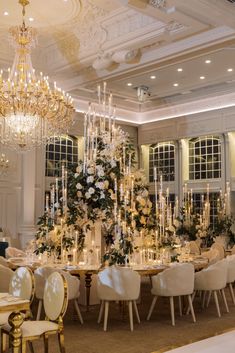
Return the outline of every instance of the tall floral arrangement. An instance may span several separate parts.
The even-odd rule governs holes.
[[[122,260],[133,251],[134,237],[152,227],[151,211],[152,205],[149,199],[146,183],[141,172],[135,169],[135,163],[136,159],[134,146],[131,142],[129,135],[116,125],[115,118],[115,109],[112,105],[112,96],[106,97],[106,86],[103,87],[104,94],[102,102],[100,88],[98,90],[98,98],[101,111],[98,117],[94,108],[90,105],[84,120],[84,156],[77,166],[69,169],[66,173],[66,186],[59,197],[51,197],[52,200],[58,199],[56,212],[54,212],[54,202],[52,206],[53,212],[49,212],[47,206],[45,216],[40,219],[37,236],[38,250],[48,249],[56,246],[51,243],[55,237],[50,236],[51,232],[59,234],[61,247],[65,242],[66,247],[74,244],[81,250],[84,246],[85,237],[87,232],[97,221],[101,222],[107,246],[106,258],[110,259],[116,253],[115,261]],[[58,218],[62,219],[63,227],[58,224]]]

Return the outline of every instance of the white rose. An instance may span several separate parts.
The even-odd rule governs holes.
[[[91,195],[95,193],[95,189],[91,187],[88,189],[88,193]]]
[[[97,173],[99,177],[103,177],[105,175],[103,170],[99,169],[101,170],[98,170],[98,173]]]
[[[93,183],[94,179],[94,177],[93,176],[89,176],[88,178],[87,176],[87,183]]]
[[[91,167],[87,169],[88,174],[94,174],[94,169],[95,168]]]
[[[85,196],[88,200],[89,199],[91,195],[89,194],[91,193],[87,192],[86,191]]]
[[[76,186],[77,189],[80,190],[84,187],[79,183],[77,183]]]

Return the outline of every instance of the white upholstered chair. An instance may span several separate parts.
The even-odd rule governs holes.
[[[0,292],[3,293],[8,293],[9,291],[9,287],[12,277],[14,273],[10,268],[0,264]]]
[[[218,250],[216,249],[211,249],[207,251],[201,253],[201,256],[208,259],[208,263],[211,265],[215,263],[220,260],[220,254]]]
[[[227,312],[229,312],[227,301],[225,295],[224,289],[227,283],[228,262],[225,258],[211,265],[207,268],[200,271],[195,274],[195,283],[194,287],[195,291],[203,291],[208,294],[207,304],[210,300],[211,293],[213,293],[217,311],[218,317],[221,317],[221,315],[218,298],[217,294],[220,290],[222,295],[225,306]],[[203,299],[205,299],[205,295],[203,295]]]
[[[219,252],[219,259],[221,260],[225,258],[225,250],[222,244],[218,243],[213,243],[211,247],[211,249],[216,250]]]
[[[189,242],[190,254],[200,255],[201,251],[199,246],[196,241],[191,241]]]
[[[78,303],[78,299],[80,295],[80,280],[74,276],[71,275],[67,272],[54,268],[50,266],[44,266],[37,268],[34,273],[36,285],[36,289],[35,294],[36,297],[39,301],[38,306],[37,315],[36,319],[39,320],[41,315],[42,304],[44,292],[44,289],[46,281],[50,274],[54,272],[58,272],[63,274],[67,281],[68,287],[68,301],[72,300],[79,319],[81,323],[82,324],[83,324],[83,320]]]
[[[8,247],[7,249],[6,247],[5,254],[7,259],[11,258],[12,257],[26,257],[26,256],[25,252],[19,249],[12,247]]]
[[[227,256],[226,259],[228,263],[227,281],[227,285],[228,285],[232,301],[235,306],[235,300],[233,288],[233,284],[235,280],[235,254],[233,255]]]
[[[235,255],[235,245],[234,245],[231,250],[231,255]]]
[[[154,296],[147,318],[148,321],[151,316],[156,303],[158,297],[169,297],[170,301],[171,315],[172,325],[175,326],[174,300],[174,296],[175,297],[187,296],[193,320],[194,323],[196,320],[192,303],[192,298],[191,296],[194,290],[194,265],[188,263],[176,264],[160,273],[157,275],[152,277],[152,288],[151,292]]]
[[[107,324],[108,318],[109,304],[111,301],[115,301],[128,302],[129,312],[130,328],[133,332],[133,305],[136,314],[137,320],[140,324],[140,320],[137,306],[136,301],[138,299],[140,291],[140,275],[136,272],[129,268],[124,268],[116,266],[112,266],[103,270],[103,271],[98,274],[97,285],[97,290],[98,296],[101,301],[101,305],[99,314],[98,323],[100,323],[104,310],[104,331],[108,330],[107,329]]]
[[[2,256],[0,256],[0,265],[2,265],[6,267],[9,267],[8,261],[6,260],[7,259]]]
[[[21,350],[22,353],[26,353],[26,343],[28,342],[32,344],[32,341],[36,339],[43,338],[45,347],[44,352],[47,353],[49,352],[48,343],[48,336],[54,334],[58,334],[59,345],[61,353],[65,353],[64,341],[63,328],[63,317],[66,311],[68,302],[67,283],[65,278],[62,273],[54,272],[47,278],[45,286],[43,300],[44,308],[46,315],[46,320],[40,321],[24,321],[21,327],[22,337],[20,338]],[[7,324],[2,327],[1,333],[1,338],[3,341],[5,335],[9,335],[11,327]]]

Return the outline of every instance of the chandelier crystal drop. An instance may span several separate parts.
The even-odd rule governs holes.
[[[31,62],[31,48],[35,47],[36,43],[36,30],[25,25],[24,17],[25,13],[25,6],[29,4],[29,0],[18,0],[23,7],[23,22],[21,26],[12,27],[9,31],[13,45],[15,48],[15,56],[12,68],[8,70],[8,77],[4,78],[3,70],[0,73],[0,142],[8,147],[19,151],[30,150],[41,145],[45,144],[52,138],[66,132],[72,123],[74,110],[72,98],[58,87],[55,82],[53,88],[50,87],[49,78],[41,73],[37,76]]]

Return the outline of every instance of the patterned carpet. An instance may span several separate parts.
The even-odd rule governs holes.
[[[215,304],[212,299],[208,309],[201,310],[200,299],[196,297],[194,305],[197,322],[193,323],[190,315],[178,316],[178,310],[177,301],[175,301],[176,313],[176,326],[172,328],[171,323],[169,301],[166,299],[160,298],[153,313],[151,320],[147,323],[146,318],[151,301],[150,286],[148,282],[142,284],[142,292],[141,303],[138,305],[141,319],[141,324],[134,322],[134,332],[130,332],[127,310],[123,313],[120,312],[119,305],[114,303],[111,307],[108,324],[108,331],[103,333],[102,324],[98,325],[97,321],[99,306],[92,306],[89,312],[85,312],[85,308],[81,308],[84,321],[84,325],[81,325],[75,315],[73,307],[69,307],[65,319],[65,344],[67,353],[150,353],[171,345],[185,344],[192,340],[198,340],[208,335],[213,335],[229,328],[235,328],[235,306],[232,305],[231,299],[228,290],[226,294],[230,309],[230,313],[225,313],[225,309],[220,297],[222,317],[218,318],[216,312]],[[49,353],[59,352],[59,348],[55,337],[51,337],[49,341]],[[43,342],[34,342],[35,352],[43,353]]]

